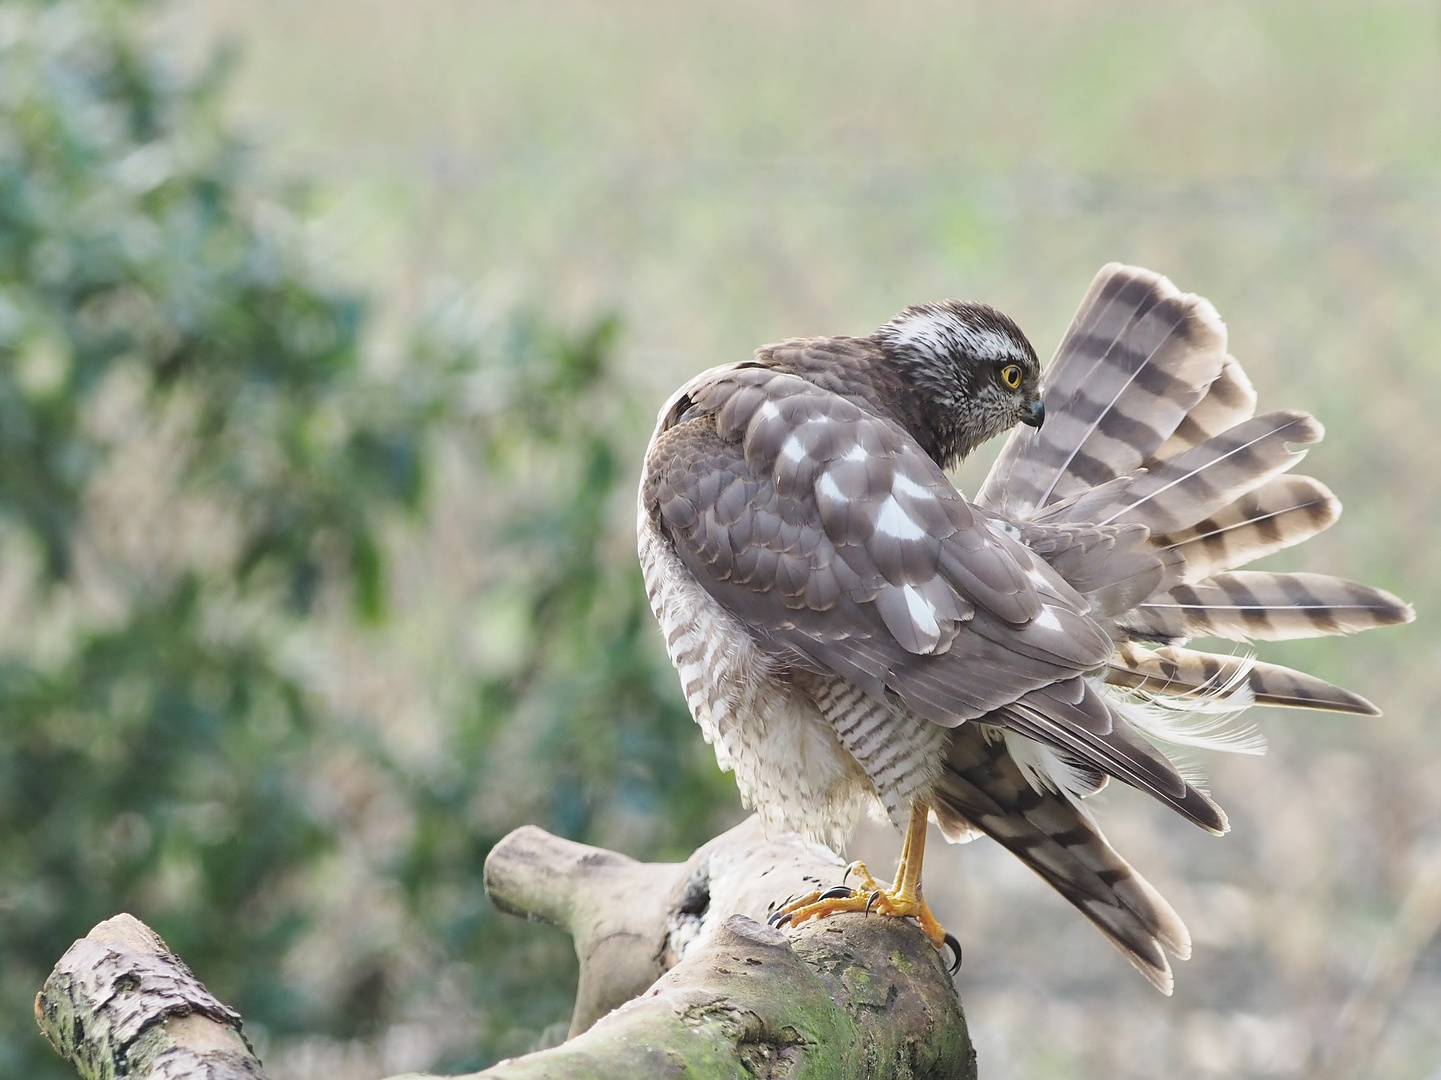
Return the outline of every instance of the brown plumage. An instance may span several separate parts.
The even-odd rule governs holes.
[[[1193,635],[1265,640],[1358,630],[1408,620],[1411,609],[1383,591],[1324,576],[1233,569],[1317,533],[1335,521],[1340,505],[1320,482],[1288,474],[1323,429],[1303,412],[1255,413],[1255,391],[1226,347],[1225,329],[1209,304],[1147,271],[1111,265],[1098,274],[1043,380],[1032,348],[1010,320],[986,306],[951,301],[908,309],[869,338],[803,338],[760,349],[753,360],[714,369],[692,380],[664,406],[646,458],[639,503],[640,552],[648,591],[695,719],[767,823],[841,843],[859,811],[878,800],[898,827],[929,811],[952,840],[984,832],[1008,847],[1092,919],[1160,989],[1172,986],[1164,949],[1186,956],[1189,940],[1177,915],[1108,845],[1080,801],[1113,777],[1144,790],[1212,832],[1227,828],[1220,807],[1179,773],[1157,743],[1244,748],[1216,717],[1254,702],[1372,713],[1367,701],[1303,672],[1183,647]],[[943,470],[984,440],[1019,424],[972,504],[956,491]]]

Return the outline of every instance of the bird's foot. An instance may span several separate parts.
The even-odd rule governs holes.
[[[871,876],[863,863],[856,862],[847,867],[845,878],[857,877],[859,889],[841,885],[822,891],[814,891],[788,902],[777,909],[767,921],[773,926],[798,925],[809,920],[843,912],[852,912],[914,918],[936,949],[950,948],[956,958],[952,972],[960,967],[961,949],[958,941],[943,928],[935,918],[918,890],[906,891],[879,882]]]

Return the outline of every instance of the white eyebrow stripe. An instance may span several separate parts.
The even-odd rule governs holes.
[[[876,521],[876,531],[899,540],[912,540],[921,539],[926,536],[925,530],[909,516],[892,495],[885,500]]]

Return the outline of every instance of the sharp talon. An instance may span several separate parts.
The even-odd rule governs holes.
[[[949,974],[955,975],[960,969],[962,964],[962,949],[957,937],[946,931],[944,938],[944,945],[952,951],[954,958],[954,964],[948,967]]]
[[[865,910],[865,914],[869,914],[873,905],[881,898],[882,894],[880,890],[876,890],[870,894]]]
[[[780,914],[778,918],[773,917],[774,921],[770,924],[778,929],[787,926],[791,923],[791,913]]]
[[[767,925],[774,927],[778,925],[779,920],[785,917],[785,913],[781,910],[778,910],[771,913],[767,919]]]
[[[841,898],[848,898],[854,894],[853,890],[843,885],[840,885],[827,890],[818,897],[818,901]]]

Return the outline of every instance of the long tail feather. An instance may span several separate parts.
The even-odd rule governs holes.
[[[1236,641],[1279,640],[1348,633],[1410,621],[1414,610],[1389,592],[1331,576],[1311,573],[1274,573],[1254,571],[1217,574],[1196,584],[1179,586],[1139,606],[1120,620],[1120,627],[1132,635],[1155,640],[1176,640],[1199,636],[1218,637]]]
[[[1341,504],[1324,484],[1307,476],[1285,475],[1275,479],[1192,526],[1158,538],[1156,542],[1179,554],[1184,562],[1181,583],[1193,583],[1299,543],[1325,530],[1339,518]]]
[[[1139,478],[1126,494],[1126,502],[1095,524],[1136,523],[1147,525],[1154,533],[1164,534],[1192,526],[1302,461],[1305,452],[1288,450],[1288,444],[1317,443],[1325,433],[1321,425],[1306,413],[1290,411],[1271,413],[1248,420],[1169,461],[1163,462]]]
[[[1167,441],[1156,451],[1153,459],[1144,463],[1147,468],[1159,461],[1168,460],[1254,416],[1257,395],[1249,379],[1233,356],[1226,355],[1220,373],[1210,386],[1205,397],[1185,415]]]
[[[1157,891],[1115,852],[1090,817],[1064,793],[1038,789],[1029,782],[1010,755],[1006,740],[987,740],[978,724],[957,728],[935,795],[934,811],[941,829],[950,839],[963,839],[979,828],[1010,850],[1091,920],[1145,977],[1164,993],[1172,992],[1173,979],[1165,948],[1184,960],[1190,955],[1191,943],[1184,923]]]
[[[1119,645],[1105,675],[1107,683],[1130,690],[1169,697],[1203,696],[1243,675],[1256,704],[1312,709],[1360,715],[1379,715],[1379,710],[1367,699],[1309,674],[1275,664],[1259,661],[1250,657],[1207,653],[1176,647],[1146,648],[1134,642]]]
[[[1226,330],[1209,301],[1180,291],[1166,278],[1145,270],[1110,263],[1097,274],[1041,384],[1049,418],[1043,428],[1013,432],[977,496],[978,503],[1018,517],[1140,467],[1172,435],[1185,416],[1202,401],[1223,368],[1226,355]]]
[[[936,817],[952,839],[983,830],[1011,849],[1087,915],[1155,985],[1169,992],[1172,977],[1161,945],[1185,955],[1184,928],[1162,899],[1111,850],[1080,803],[1113,777],[1146,792],[1212,832],[1226,831],[1225,815],[1183,765],[1167,756],[1176,746],[1255,753],[1265,746],[1257,732],[1234,721],[1251,703],[1376,715],[1372,702],[1314,676],[1242,655],[1216,655],[1181,647],[1190,637],[1272,640],[1347,633],[1411,620],[1413,609],[1386,591],[1325,575],[1234,569],[1320,533],[1336,520],[1341,506],[1325,484],[1288,473],[1323,434],[1320,423],[1301,411],[1255,415],[1256,393],[1238,362],[1226,352],[1226,329],[1210,304],[1148,271],[1112,264],[1097,274],[1041,384],[1048,417],[1043,429],[1014,432],[977,495],[977,504],[1001,518],[996,527],[1019,539],[1083,596],[1116,645],[1099,678],[1079,678],[1042,687],[952,734],[952,751],[937,788]]]

